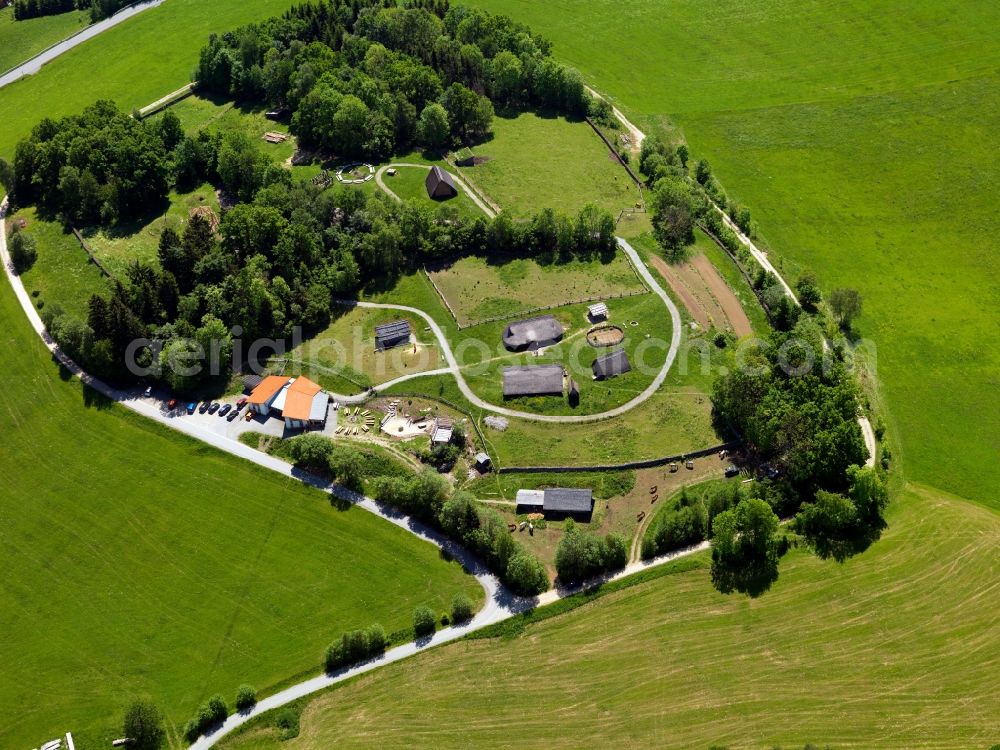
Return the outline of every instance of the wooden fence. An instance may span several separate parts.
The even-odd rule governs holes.
[[[96,256],[87,244],[81,234],[75,227],[71,227],[72,232],[89,257],[90,261],[96,266],[97,266],[105,277],[111,279],[112,275],[108,270]]]
[[[740,446],[740,442],[726,442],[712,447],[670,456],[618,464],[587,465],[581,466],[539,466],[533,467],[511,466],[498,468],[497,472],[503,474],[555,473],[589,472],[631,470],[653,468],[675,462],[681,462],[691,459],[712,455],[725,450],[730,450]]]

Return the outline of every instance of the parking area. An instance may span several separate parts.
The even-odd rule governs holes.
[[[306,430],[286,428],[284,419],[254,414],[248,421],[246,417],[248,406],[243,406],[236,418],[231,420],[226,419],[241,399],[247,398],[242,395],[219,399],[212,402],[220,405],[213,411],[202,411],[200,407],[206,402],[196,402],[194,413],[188,414],[188,402],[179,398],[174,409],[168,409],[170,398],[161,396],[155,392],[147,397],[144,392],[136,393],[136,398],[159,408],[164,415],[172,418],[188,420],[214,433],[237,441],[244,432],[255,432],[282,438],[290,438],[302,434]],[[329,404],[325,427],[321,430],[308,430],[334,437],[337,424],[337,412]],[[225,415],[219,416],[227,404],[230,408]]]

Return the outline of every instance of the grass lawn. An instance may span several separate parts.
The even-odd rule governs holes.
[[[89,10],[75,11],[36,18],[15,21],[12,6],[0,9],[0,72],[8,70],[27,60],[52,45],[89,25],[90,19]]]
[[[995,94],[1000,82],[1000,5],[980,0],[943,4],[930,0],[851,0],[845,3],[766,1],[750,6],[740,0],[709,4],[692,0],[658,0],[625,6],[611,0],[594,0],[582,14],[571,0],[537,3],[526,0],[472,0],[470,4],[513,15],[553,41],[555,55],[578,68],[595,87],[614,96],[619,107],[648,130],[681,129],[696,156],[706,156],[730,194],[751,207],[764,238],[794,277],[800,267],[815,271],[825,292],[846,285],[861,290],[866,308],[857,330],[877,343],[877,372],[908,477],[1000,508],[1000,475],[990,470],[1000,439],[1000,417],[995,405],[1000,359],[995,347],[984,346],[1000,327],[1000,281],[994,252],[995,186],[1000,180],[1000,104]],[[616,44],[593,43],[614,27]]]
[[[617,253],[609,260],[595,259],[544,264],[532,259],[504,257],[467,257],[431,274],[434,282],[446,298],[461,325],[499,315],[507,315],[539,307],[574,302],[594,297],[605,298],[645,289],[624,254]]]
[[[572,122],[562,118],[542,116],[532,113],[522,113],[514,117],[497,116],[493,122],[494,139],[473,148],[475,155],[488,159],[484,163],[459,169],[461,175],[470,179],[504,210],[516,216],[528,216],[547,206],[560,212],[574,214],[590,202],[616,215],[623,208],[631,206],[639,199],[638,189],[592,129],[583,121]]]
[[[504,627],[509,637],[463,641],[383,669],[321,694],[305,707],[298,739],[279,744],[270,728],[253,727],[221,744],[228,750],[305,750],[379,746],[578,747],[582,736],[594,747],[801,747],[805,745],[894,748],[989,747],[1000,733],[1000,698],[995,689],[995,654],[1000,648],[1000,611],[984,602],[983,581],[1000,577],[1000,517],[990,510],[913,487],[892,506],[888,534],[868,552],[841,565],[795,550],[783,561],[777,584],[759,600],[720,595],[710,586],[706,554],[700,567],[676,572],[649,571],[652,580],[596,597],[579,596],[580,610],[546,619],[544,609],[535,613],[536,624]],[[775,705],[792,721],[775,721]]]
[[[311,367],[321,383],[323,376],[344,376],[350,382],[351,390],[337,392],[348,395],[359,392],[358,384],[365,387],[379,384],[407,374],[446,366],[442,358],[436,338],[432,333],[425,331],[426,325],[422,318],[396,311],[355,307],[350,309],[340,307],[333,310],[339,315],[328,328],[290,352],[288,357],[301,367],[303,372],[312,379]],[[374,330],[376,326],[401,319],[408,320],[418,343],[415,350],[413,345],[401,346],[385,351],[375,351]]]
[[[325,494],[214,450],[103,401],[56,367],[25,319],[7,283],[0,290],[0,315],[8,398],[0,420],[5,446],[0,453],[3,585],[0,589],[0,660],[5,665],[0,687],[0,746],[29,748],[70,729],[81,748],[105,747],[120,734],[121,709],[134,695],[150,696],[165,712],[177,747],[176,730],[208,696],[221,691],[231,702],[236,686],[247,681],[262,691],[317,668],[324,647],[343,630],[381,621],[390,632],[408,628],[415,604],[444,609],[459,590],[481,601],[481,587],[454,564],[444,564],[435,549],[362,510],[336,511]]]
[[[211,33],[223,33],[245,23],[282,13],[295,3],[290,0],[218,0],[208,3],[197,0],[170,0],[161,6],[146,11],[75,48],[48,64],[37,74],[0,89],[0,109],[4,114],[4,126],[0,131],[0,156],[10,159],[18,139],[23,138],[40,119],[47,116],[55,118],[75,113],[98,99],[111,99],[128,111],[148,104],[189,82],[191,73],[197,65],[198,53]]]
[[[432,200],[427,193],[425,182],[428,173],[427,169],[412,167],[397,167],[397,174],[393,175],[383,172],[383,180],[388,188],[403,200],[411,200],[432,205],[446,213],[454,212],[455,216],[473,218],[485,215],[464,191],[460,188],[457,196],[444,200]],[[446,165],[442,165],[446,169],[451,169]]]
[[[73,234],[64,232],[61,223],[39,219],[34,208],[27,208],[15,213],[12,220],[23,219],[27,221],[25,231],[34,236],[37,242],[37,260],[30,269],[23,274],[22,280],[29,293],[36,297],[36,305],[59,304],[66,312],[86,321],[89,298],[96,293],[110,292],[109,282],[91,261]]]

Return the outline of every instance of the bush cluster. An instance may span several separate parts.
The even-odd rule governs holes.
[[[193,742],[200,736],[213,727],[225,721],[229,714],[228,708],[223,698],[219,695],[215,695],[200,707],[197,715],[185,724],[184,735],[189,742]]]
[[[378,624],[374,624],[367,629],[351,631],[344,634],[327,648],[324,661],[326,671],[331,672],[339,668],[355,664],[384,652],[388,644],[388,637],[383,627]]]
[[[612,533],[602,539],[592,532],[579,528],[571,518],[566,521],[563,536],[556,550],[555,563],[560,581],[564,583],[577,583],[600,574],[624,568],[628,561],[628,549],[626,540],[620,534]]]

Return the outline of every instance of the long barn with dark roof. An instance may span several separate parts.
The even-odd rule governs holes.
[[[376,350],[381,351],[410,342],[411,329],[409,322],[405,320],[398,320],[393,322],[381,325],[375,327],[375,346]]]
[[[563,369],[561,365],[555,364],[548,365],[524,366],[513,366],[503,368],[503,394],[505,398],[511,398],[525,396],[563,395]]]

